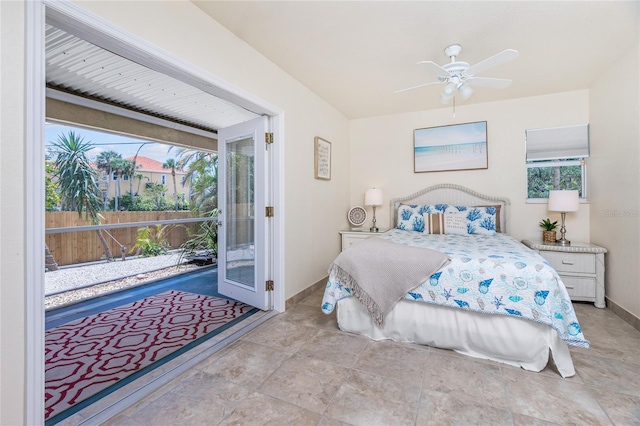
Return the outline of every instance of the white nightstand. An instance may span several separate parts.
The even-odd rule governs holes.
[[[604,256],[607,251],[605,248],[592,244],[572,242],[568,247],[552,243],[546,243],[539,240],[523,240],[522,243],[537,252],[551,264],[561,277],[572,300],[593,302],[597,308],[605,308],[605,269]]]
[[[370,232],[367,228],[362,230],[346,230],[340,231],[341,236],[342,240],[342,244],[341,249],[343,251],[352,245],[362,241],[372,236],[382,235],[387,230],[381,230],[378,232]]]

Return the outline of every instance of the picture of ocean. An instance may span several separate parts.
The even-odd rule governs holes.
[[[464,124],[423,129],[419,129],[414,132],[414,162],[415,172],[422,172],[455,170],[478,169],[487,168],[487,155],[486,122]]]

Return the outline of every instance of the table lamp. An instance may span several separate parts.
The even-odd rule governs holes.
[[[378,232],[379,230],[376,226],[376,206],[383,206],[383,193],[381,189],[375,188],[371,188],[365,191],[365,205],[373,207],[373,213],[372,226],[370,229],[371,232]]]
[[[565,224],[565,216],[567,212],[574,212],[579,210],[579,190],[549,190],[548,207],[548,211],[561,212],[561,218],[562,224],[560,230],[561,238],[555,242],[561,245],[570,245],[570,241],[565,238],[566,229]]]

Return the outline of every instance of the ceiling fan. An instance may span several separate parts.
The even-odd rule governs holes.
[[[417,63],[426,65],[438,74],[438,80],[431,82],[395,91],[394,93],[398,93],[437,84],[446,84],[442,92],[440,102],[446,105],[458,95],[462,100],[468,99],[473,93],[473,89],[469,86],[478,86],[502,89],[508,87],[513,81],[508,79],[481,77],[476,77],[476,75],[495,66],[502,64],[517,58],[519,55],[517,50],[507,49],[472,66],[465,62],[455,60],[462,48],[461,45],[453,44],[444,49],[445,54],[451,59],[450,63],[441,66],[431,61],[421,61]]]

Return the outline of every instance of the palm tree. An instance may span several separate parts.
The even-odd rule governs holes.
[[[177,165],[176,160],[172,158],[169,158],[162,164],[162,168],[167,169],[171,169],[171,173],[173,181],[174,192],[174,196],[175,210],[178,210],[178,200],[177,191],[176,178],[176,174],[175,169],[176,171]]]
[[[129,181],[129,189],[130,199],[133,207],[134,194],[133,185],[134,178],[139,174],[135,172],[140,166],[135,164],[132,160],[124,160],[124,166],[122,170],[122,175],[128,177]]]
[[[102,170],[106,173],[107,177],[107,197],[103,201],[103,210],[107,210],[108,208],[110,190],[113,170],[113,163],[114,159],[121,158],[121,154],[114,151],[102,151],[96,158],[96,164],[98,169]]]
[[[95,147],[91,142],[85,142],[83,138],[71,130],[68,135],[59,135],[58,140],[53,143],[54,152],[56,156],[54,163],[56,171],[55,177],[58,181],[60,194],[66,206],[78,212],[80,217],[84,211],[86,218],[91,220],[92,224],[100,225],[100,196],[101,192],[97,180],[97,174],[87,158],[87,152]],[[113,257],[110,249],[100,230],[96,230],[99,239],[102,244],[108,261],[112,261]]]
[[[190,208],[196,214],[213,211],[217,206],[218,189],[217,184],[217,170],[218,158],[217,154],[185,148],[178,149],[178,167],[187,171],[185,179],[191,181],[191,195]]]
[[[119,211],[119,203],[121,195],[121,184],[122,178],[125,174],[125,171],[128,166],[129,160],[123,159],[120,157],[118,158],[114,158],[111,163],[113,172],[116,181],[115,191],[114,210]]]

